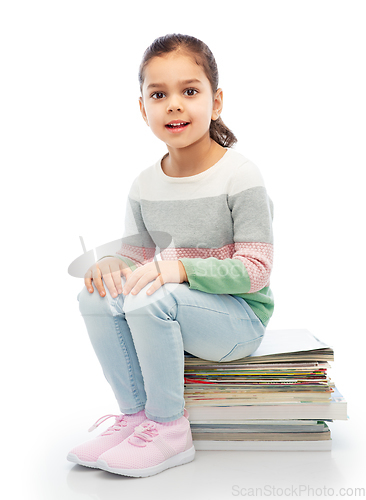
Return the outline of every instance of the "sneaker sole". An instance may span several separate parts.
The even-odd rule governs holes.
[[[97,466],[97,462],[92,462],[84,461],[80,459],[75,454],[71,453],[70,452],[67,456],[67,460],[74,463],[88,467],[93,468],[98,468]]]
[[[104,460],[100,459],[97,460],[96,465],[98,468],[109,472],[121,475],[133,477],[146,477],[154,475],[163,471],[170,468],[192,462],[195,456],[195,449],[193,445],[191,448],[181,453],[174,456],[155,466],[147,468],[139,469],[123,469],[111,467]]]

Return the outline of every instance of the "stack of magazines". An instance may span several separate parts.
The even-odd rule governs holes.
[[[308,330],[267,330],[260,346],[252,355],[238,360],[224,363],[203,360],[185,352],[185,406],[188,411],[195,448],[199,450],[331,450],[331,435],[328,423],[334,420],[347,420],[347,403],[335,386],[328,374],[329,361],[334,361],[333,348],[314,337]]]

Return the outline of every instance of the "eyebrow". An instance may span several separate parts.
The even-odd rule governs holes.
[[[190,79],[186,80],[178,82],[180,84],[200,83],[202,83],[200,80],[196,79]],[[151,88],[163,87],[166,84],[160,83],[152,83],[147,86],[147,90]]]

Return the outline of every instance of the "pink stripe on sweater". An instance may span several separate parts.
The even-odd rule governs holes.
[[[177,260],[181,258],[201,258],[205,259],[211,257],[223,260],[228,258],[233,259],[237,259],[241,261],[247,270],[251,283],[251,287],[249,293],[254,293],[269,285],[269,279],[273,263],[273,245],[266,243],[237,243],[225,245],[224,247],[214,249],[208,248],[169,248],[161,252],[161,256],[163,260]]]
[[[260,290],[265,287],[269,286],[269,280],[271,271],[273,264],[273,245],[265,243],[235,243],[235,252],[232,257],[242,261],[249,275],[251,283],[251,287],[248,293],[253,293]]]
[[[213,249],[209,248],[169,248],[162,251],[161,256],[162,260],[177,260],[181,258],[200,258],[205,259],[212,257],[222,260],[227,259],[237,259],[242,262],[246,269],[250,278],[251,285],[249,293],[254,293],[269,285],[269,279],[273,263],[273,245],[266,243],[236,243],[226,245],[220,248]],[[139,267],[154,260],[155,248],[148,248],[125,245],[123,245],[117,253],[130,259]]]
[[[205,259],[210,257],[214,257],[220,260],[228,258],[232,258],[234,250],[234,244],[230,244],[223,247],[214,249],[208,248],[167,248],[161,252],[161,256],[163,260],[177,260],[181,258],[200,258]]]
[[[145,264],[152,262],[155,254],[155,248],[150,248],[140,247],[123,244],[121,248],[116,253],[124,257],[126,257],[133,261],[138,267],[140,267]]]

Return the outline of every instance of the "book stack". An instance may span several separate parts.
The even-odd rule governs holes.
[[[188,411],[195,448],[201,450],[331,450],[331,435],[328,423],[334,420],[347,420],[347,403],[328,375],[329,361],[334,361],[334,353],[332,348],[315,337],[308,330],[267,330],[260,346],[252,355],[238,360],[222,363],[204,360],[185,352],[185,406]]]

